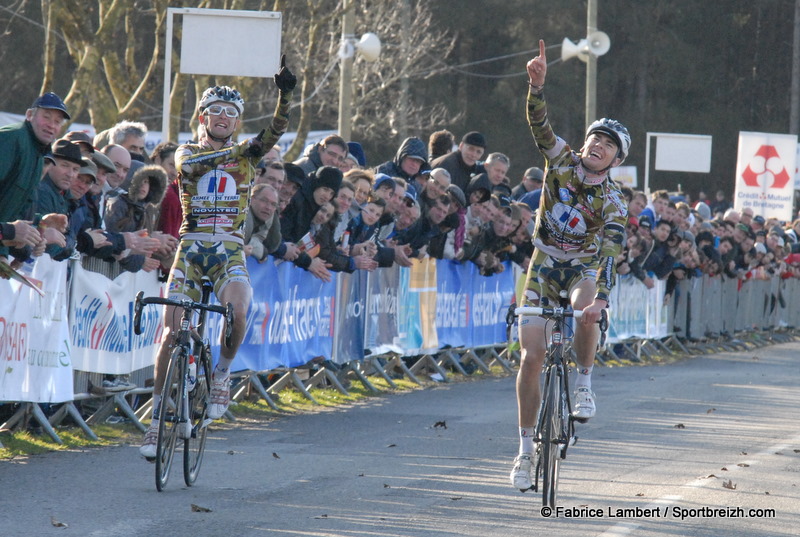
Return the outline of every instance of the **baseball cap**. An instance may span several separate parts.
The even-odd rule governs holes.
[[[31,106],[31,108],[42,108],[60,110],[68,121],[71,118],[67,111],[65,104],[59,96],[52,92],[47,92],[36,99]]]

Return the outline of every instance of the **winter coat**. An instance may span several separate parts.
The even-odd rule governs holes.
[[[104,218],[107,231],[115,233],[134,232],[141,230],[146,230],[150,233],[156,230],[159,217],[159,206],[165,194],[167,185],[167,174],[159,165],[149,165],[141,168],[133,175],[128,192],[108,199],[106,212]],[[120,264],[126,271],[135,272],[141,269],[146,258],[142,255],[130,255],[120,260]],[[145,181],[149,181],[150,187],[147,196],[143,199],[139,199],[142,186]]]
[[[107,231],[116,232],[132,232],[145,229],[149,232],[156,230],[158,221],[160,204],[164,197],[167,186],[167,174],[159,165],[149,165],[139,169],[132,178],[128,192],[108,200],[107,210],[104,219]],[[150,187],[148,194],[144,199],[140,199],[140,192],[145,181],[149,181]]]
[[[420,139],[416,137],[409,137],[404,140],[398,150],[393,160],[385,162],[376,168],[376,173],[383,173],[391,177],[400,177],[410,182],[414,178],[402,170],[401,166],[402,160],[406,157],[411,156],[423,159],[423,163],[420,169],[419,173],[430,170],[430,166],[428,160],[428,152],[425,143]]]
[[[0,223],[11,222],[21,219],[32,219],[35,204],[43,167],[43,156],[50,151],[50,146],[42,143],[37,139],[29,122],[0,127],[0,201]],[[10,249],[0,244],[0,256],[7,256]]]

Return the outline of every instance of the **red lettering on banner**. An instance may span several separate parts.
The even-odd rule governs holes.
[[[0,317],[0,361],[22,361],[27,351],[27,332],[28,328],[26,323],[17,323]]]
[[[780,156],[775,147],[770,145],[762,145],[755,154],[754,157],[758,157],[753,160],[742,173],[742,177],[746,185],[752,187],[759,187],[759,177],[768,173],[772,175],[774,180],[770,188],[783,189],[789,181],[790,177],[785,167],[780,159]]]

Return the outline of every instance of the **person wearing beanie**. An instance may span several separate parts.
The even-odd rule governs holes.
[[[330,166],[323,166],[310,174],[307,180],[292,198],[288,205],[281,214],[281,233],[285,241],[296,243],[310,230],[311,222],[320,207],[334,198],[341,184],[343,176],[338,168]]]
[[[431,164],[432,168],[442,167],[450,173],[452,183],[458,186],[462,191],[466,191],[472,177],[484,171],[482,166],[479,162],[485,151],[487,144],[484,135],[476,131],[471,131],[464,135],[456,150],[434,160]]]
[[[362,146],[359,142],[351,141],[347,142],[348,150],[348,154],[353,156],[359,168],[366,168],[367,164],[366,156]]]

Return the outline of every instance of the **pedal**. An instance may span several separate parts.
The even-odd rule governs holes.
[[[573,446],[577,443],[578,437],[576,436],[572,436],[569,441],[568,444],[568,446]]]
[[[206,428],[215,420],[213,420],[209,418],[205,418],[200,428],[201,429]]]

